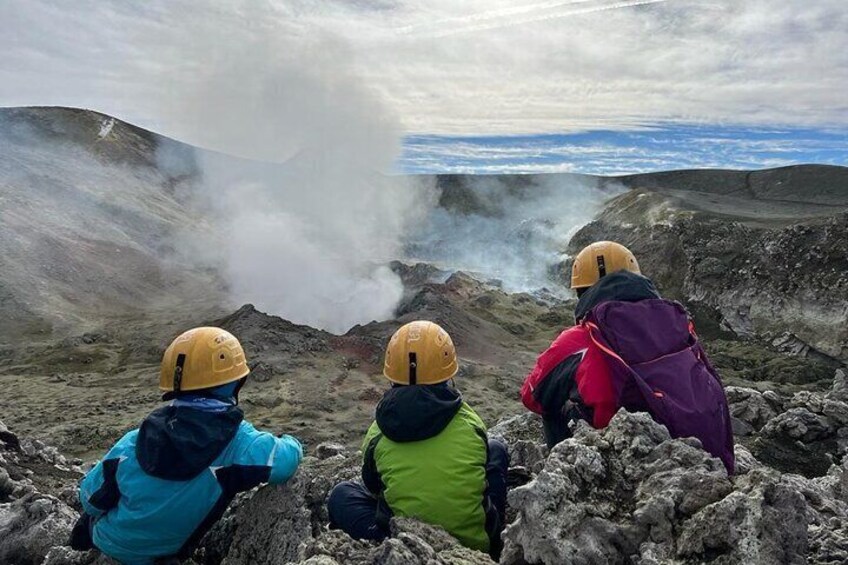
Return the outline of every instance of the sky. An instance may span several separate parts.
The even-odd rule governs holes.
[[[335,128],[367,143],[372,121],[383,133],[388,122],[399,138],[394,168],[404,172],[526,172],[567,171],[611,174],[684,167],[760,168],[802,162],[848,164],[848,11],[843,0],[544,0],[286,0],[150,0],[142,3],[119,0],[1,0],[0,13],[0,105],[66,105],[93,108],[191,143],[260,159],[285,160],[301,151],[302,136],[288,136],[292,124],[299,128],[340,105],[353,105],[356,119]],[[311,141],[334,140],[339,132],[319,130]],[[321,91],[300,88],[300,78],[325,85]]]

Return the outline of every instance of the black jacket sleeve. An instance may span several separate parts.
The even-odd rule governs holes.
[[[544,409],[543,422],[545,438],[549,449],[571,436],[570,423],[579,419],[583,419],[592,422],[592,410],[583,403],[578,390],[576,378],[577,370],[583,358],[582,352],[570,356],[557,365],[541,383],[534,393],[535,398]]]
[[[363,483],[369,491],[376,495],[381,494],[384,488],[384,485],[376,465],[375,454],[376,447],[383,435],[378,433],[369,443],[363,458],[362,475]]]

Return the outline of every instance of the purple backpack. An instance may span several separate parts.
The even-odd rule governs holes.
[[[672,437],[697,437],[705,450],[722,461],[731,475],[734,470],[734,447],[729,408],[721,381],[698,340],[685,309],[679,303],[661,299],[648,299],[635,302],[609,301],[596,306],[583,321],[595,345],[603,351],[608,362],[618,405],[630,411],[647,411],[658,422],[666,426]]]

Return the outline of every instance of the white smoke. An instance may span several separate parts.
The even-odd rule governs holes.
[[[212,214],[218,234],[221,266],[234,304],[252,302],[259,308],[296,322],[342,333],[355,324],[390,318],[404,291],[400,279],[385,265],[402,255],[402,235],[433,207],[432,190],[405,177],[388,175],[401,150],[401,130],[397,119],[361,81],[347,72],[344,47],[328,39],[297,42],[265,38],[240,47],[203,73],[193,94],[185,98],[181,111],[195,113],[198,126],[204,124],[227,150],[256,161],[208,153],[200,154],[200,165],[204,181],[198,204]]]
[[[623,190],[621,185],[606,182],[602,188],[596,178],[569,174],[534,176],[491,176],[467,177],[455,198],[446,193],[446,206],[433,209],[424,228],[411,233],[406,249],[414,258],[435,263],[451,269],[460,269],[499,280],[505,290],[512,292],[530,292],[543,288],[563,292],[564,273],[555,272],[565,257],[564,250],[571,237],[600,211],[605,200]]]

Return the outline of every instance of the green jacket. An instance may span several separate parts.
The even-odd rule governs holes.
[[[464,402],[456,390],[446,385],[396,386],[387,392],[377,407],[376,420],[370,427],[363,443],[363,479],[368,488],[383,499],[394,516],[413,517],[444,528],[467,547],[488,552],[491,541],[487,529],[487,513],[492,511],[485,496],[487,452],[486,428],[479,416]]]

